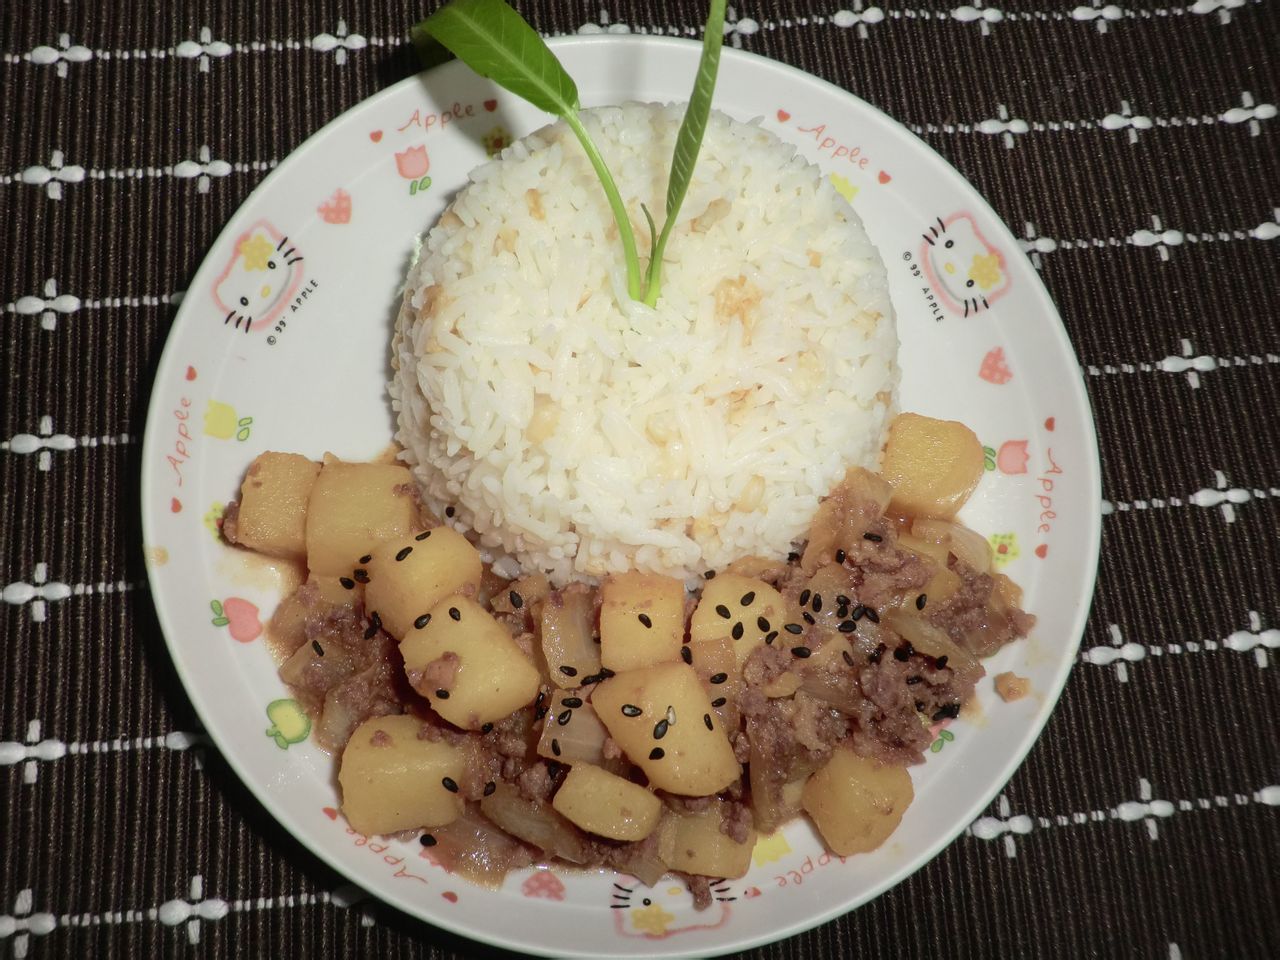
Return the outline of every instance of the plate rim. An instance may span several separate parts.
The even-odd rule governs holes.
[[[1016,750],[1010,753],[975,803],[919,855],[887,873],[861,895],[840,902],[764,935],[750,935],[713,947],[716,954],[756,947],[795,936],[870,903],[936,859],[999,794],[1038,742],[1064,690],[1083,637],[1096,588],[1101,542],[1101,472],[1096,423],[1081,372],[1063,382],[1069,400],[1080,415],[1084,456],[1081,484],[1090,500],[1085,540],[1087,564],[1073,621],[1065,634],[1069,639],[1038,710]],[[207,722],[217,712],[181,654],[169,605],[162,601],[158,569],[149,562],[145,564],[152,603],[168,654],[188,699],[220,756],[261,807],[311,854],[344,879],[365,889],[327,849],[312,843],[296,810],[277,803],[248,771],[217,725]],[[966,200],[991,220],[1017,257],[1026,258],[1007,224],[975,186],[950,161],[893,116],[845,88],[782,61],[737,48],[725,48],[723,56],[755,68],[780,71],[792,81],[852,100],[913,141],[915,148],[946,167],[967,189]],[[214,266],[209,254],[231,237],[239,214],[291,173],[294,160],[337,126],[346,124],[448,65],[443,64],[403,78],[342,111],[300,142],[239,204],[207,248],[188,288],[195,290]],[[168,405],[167,395],[154,388],[178,367],[178,334],[192,308],[184,299],[170,325],[153,377],[143,436],[140,487],[143,545],[150,543],[159,518],[153,517],[155,470],[151,469]],[[472,926],[387,891],[365,891],[415,920],[474,941],[521,953],[557,957],[599,957],[602,953],[570,947],[551,950],[521,942],[506,933]],[[546,38],[551,49],[623,45],[688,53],[701,49],[700,40],[650,35],[601,33]],[[1043,333],[1052,335],[1057,348],[1079,362],[1061,316],[1038,272],[1031,268],[1033,296],[1049,322]],[[669,957],[707,956],[707,950],[664,949],[643,955]],[[627,950],[617,956],[638,956]]]

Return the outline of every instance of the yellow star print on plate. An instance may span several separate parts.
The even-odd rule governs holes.
[[[244,268],[249,271],[266,270],[268,260],[273,250],[272,245],[260,234],[255,234],[242,243],[239,251],[244,261]]]

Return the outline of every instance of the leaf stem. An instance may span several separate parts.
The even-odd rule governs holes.
[[[630,219],[617,186],[603,159],[575,110],[565,114],[564,118],[579,141],[600,180],[618,226],[626,263],[627,273],[628,293],[631,299],[640,300],[642,296],[640,269],[636,242]]]

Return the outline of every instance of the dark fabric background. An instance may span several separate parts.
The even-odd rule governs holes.
[[[788,62],[853,91],[912,127],[980,189],[1017,234],[1040,237],[1042,273],[1080,356],[1098,422],[1107,502],[1098,593],[1076,670],[1043,738],[988,815],[1030,829],[989,841],[967,834],[910,880],[859,911],[751,957],[1272,957],[1280,954],[1280,665],[1275,662],[1280,623],[1280,335],[1278,316],[1280,10],[1274,0],[1205,0],[1173,7],[1072,6],[1088,0],[1014,0],[976,21],[933,0],[862,10],[867,30],[838,25],[837,2],[748,3],[731,11],[732,44]],[[54,3],[0,3],[0,588],[0,956],[364,956],[434,958],[491,955],[369,901],[341,907],[343,881],[285,836],[208,747],[171,735],[200,729],[169,662],[144,583],[138,519],[137,458],[151,378],[174,313],[167,296],[183,289],[223,224],[271,164],[341,111],[416,69],[406,30],[426,11],[421,0]],[[564,34],[604,20],[658,33],[695,31],[701,15],[695,0],[593,4],[540,1],[522,7],[541,31]],[[240,168],[199,190],[194,180],[109,173],[197,159],[202,146]],[[53,197],[20,177],[57,151],[91,173]],[[229,903],[227,915],[176,925],[160,905],[208,897]],[[203,29],[234,48],[207,64],[172,52]],[[339,22],[371,42],[340,56],[311,48],[311,37],[339,33]],[[30,52],[62,36],[90,52],[78,62],[40,63]],[[973,130],[1003,108],[1031,126],[1009,138]],[[46,322],[20,297],[78,297]],[[72,448],[30,452],[21,435],[74,437]],[[22,584],[72,585],[72,596],[39,603]],[[1162,360],[1198,357],[1198,384]],[[1090,651],[1117,644],[1128,658],[1103,666]],[[1171,231],[1162,247],[1131,242],[1139,230]],[[1232,519],[1210,501],[1218,488],[1232,490]],[[1101,123],[1128,106],[1137,131]],[[1146,819],[1121,816],[1149,800]]]

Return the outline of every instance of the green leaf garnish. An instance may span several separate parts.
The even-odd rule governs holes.
[[[410,36],[427,66],[440,61],[439,46],[446,48],[479,74],[547,112],[564,119],[577,138],[599,178],[617,224],[624,250],[630,298],[655,306],[660,290],[662,259],[692,178],[709,117],[723,41],[726,0],[711,0],[695,85],[676,140],[668,183],[664,227],[659,235],[649,209],[641,204],[650,232],[650,260],[643,284],[634,234],[625,204],[603,158],[579,117],[580,103],[575,83],[536,31],[504,0],[453,0],[413,28]]]
[[[635,300],[642,296],[639,262],[634,235],[621,195],[602,157],[578,116],[580,104],[576,85],[544,41],[522,17],[503,0],[453,0],[414,28],[440,42],[474,71],[547,112],[564,119],[579,140],[601,182],[619,229],[627,267],[629,295]]]
[[[715,88],[722,45],[726,2],[722,0],[712,0],[704,31],[703,46],[694,86],[676,142],[669,177],[666,204],[666,218],[661,234],[651,253],[646,282],[645,302],[651,306],[655,305],[659,294],[663,255],[693,175],[700,146],[705,134]]]

